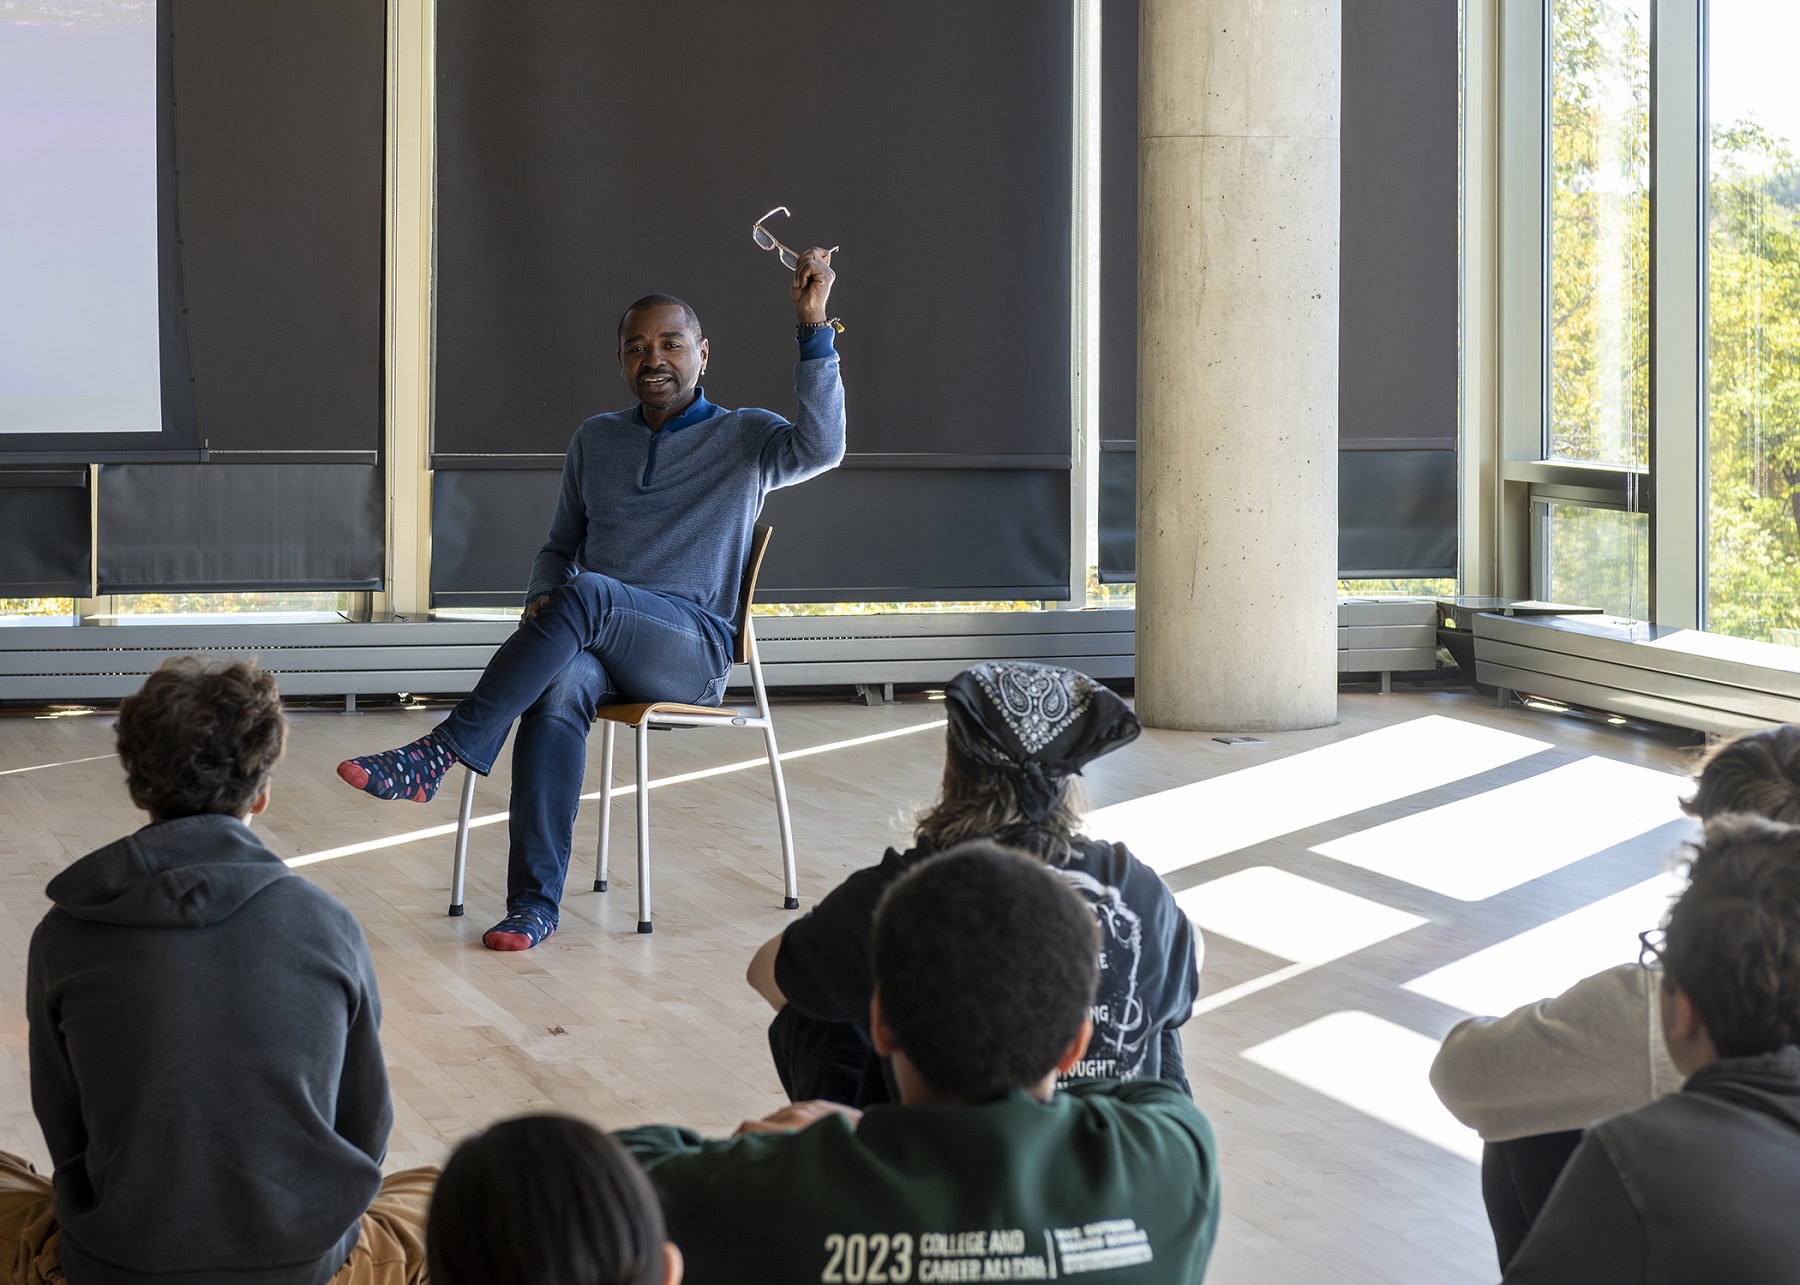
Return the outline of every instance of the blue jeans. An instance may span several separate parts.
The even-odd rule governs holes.
[[[598,705],[616,702],[661,700],[717,706],[722,699],[731,666],[731,638],[717,620],[692,603],[638,589],[606,576],[584,572],[552,591],[542,612],[524,621],[493,658],[473,690],[436,729],[458,760],[486,776],[516,718],[509,828],[508,910],[531,904],[556,920],[570,857],[572,831],[584,777],[587,737]]]

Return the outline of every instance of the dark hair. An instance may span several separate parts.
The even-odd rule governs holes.
[[[432,1199],[426,1236],[429,1278],[437,1285],[660,1285],[665,1270],[665,1224],[658,1201],[643,1171],[615,1140],[579,1119],[539,1113],[506,1120],[461,1143],[444,1167]]]
[[[1669,912],[1663,953],[1665,980],[1687,992],[1722,1058],[1755,1055],[1800,1042],[1800,828],[1748,815],[1726,815],[1707,822],[1704,839],[1691,861],[1691,883]]]
[[[1747,813],[1790,824],[1800,824],[1800,726],[1785,724],[1736,737],[1718,745],[1705,757],[1698,772],[1695,794],[1681,802],[1686,813],[1705,819],[1726,813]]]
[[[1024,812],[1012,774],[976,760],[947,738],[946,770],[941,795],[919,815],[915,824],[915,838],[941,850],[969,840],[987,839],[1018,848],[1060,865],[1072,855],[1086,798],[1074,776],[1064,777],[1051,811],[1042,822],[1033,822]]]
[[[117,751],[126,770],[130,797],[159,821],[200,814],[245,815],[263,790],[284,751],[287,730],[274,677],[246,661],[212,667],[194,655],[165,660],[136,693],[121,702],[116,729]]]
[[[621,316],[618,325],[618,342],[623,343],[626,321],[634,312],[651,307],[675,307],[681,309],[696,341],[704,337],[699,319],[693,308],[681,299],[666,294],[654,293],[639,299],[629,306]]]
[[[1099,929],[1092,911],[1065,881],[1039,861],[989,842],[967,843],[919,863],[888,890],[876,909],[870,959],[884,1021],[900,1048],[934,1090],[983,1102],[1042,1081],[1078,1034],[1097,993]]]

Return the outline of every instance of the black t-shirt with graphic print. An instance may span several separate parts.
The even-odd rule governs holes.
[[[1100,983],[1092,1014],[1094,1030],[1087,1052],[1066,1079],[1166,1079],[1189,1091],[1177,1030],[1190,1016],[1198,984],[1194,931],[1164,881],[1121,845],[1078,838],[1066,863],[1047,863],[1089,903],[1101,927]],[[890,847],[879,864],[855,872],[784,933],[774,966],[776,984],[799,1012],[817,1021],[851,1023],[867,1044],[869,1006],[873,991],[869,954],[875,908],[886,889],[936,849],[922,843],[902,854]]]

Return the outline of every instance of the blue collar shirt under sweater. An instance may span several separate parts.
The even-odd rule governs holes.
[[[719,625],[721,640],[727,638],[754,525],[768,491],[801,482],[839,464],[845,449],[844,395],[830,327],[804,332],[794,378],[799,411],[795,422],[763,409],[726,410],[707,401],[702,388],[692,406],[653,435],[638,408],[592,416],[577,429],[565,459],[559,500],[547,540],[534,560],[527,603],[586,569],[643,589],[696,604]]]

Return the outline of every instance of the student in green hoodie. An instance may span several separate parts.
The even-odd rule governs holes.
[[[633,1129],[618,1136],[648,1170],[691,1284],[929,1285],[933,1282],[1049,1279],[1084,1273],[1098,1285],[1184,1285],[1202,1280],[1220,1216],[1215,1144],[1207,1119],[1178,1086],[1158,1080],[1056,1082],[1085,1054],[1098,981],[1099,929],[1086,903],[1041,861],[980,841],[926,859],[893,884],[876,911],[871,947],[874,984],[869,1023],[875,1050],[891,1061],[901,1103],[856,1110],[824,1102],[797,1103],[720,1141],[664,1125]]]
[[[348,909],[288,867],[253,835],[249,822],[266,808],[287,732],[274,677],[242,662],[213,669],[189,656],[165,662],[120,709],[117,743],[131,797],[151,823],[63,869],[46,888],[53,904],[31,939],[26,987],[32,1102],[56,1169],[48,1182],[23,1161],[0,1153],[0,1281],[81,1285],[411,1285],[425,1274],[424,1227],[435,1170],[381,1174],[393,1112],[379,1038],[380,1000],[365,937]]]

